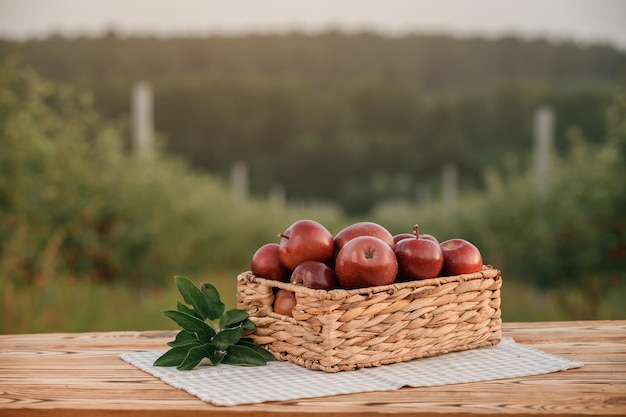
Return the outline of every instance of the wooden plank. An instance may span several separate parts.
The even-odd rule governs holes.
[[[187,416],[191,413],[200,416],[224,415],[269,416],[279,415],[320,416],[373,415],[416,416],[443,414],[453,416],[499,415],[515,416],[552,415],[626,415],[626,321],[586,321],[582,322],[510,323],[503,324],[503,336],[557,355],[585,362],[584,367],[567,371],[528,377],[476,383],[420,388],[404,388],[396,391],[356,394],[230,407],[213,406],[168,385],[119,359],[119,353],[132,350],[164,349],[174,335],[172,331],[38,334],[0,336],[0,416],[102,416],[106,415]]]

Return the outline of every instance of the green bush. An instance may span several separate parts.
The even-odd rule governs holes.
[[[317,218],[328,223],[339,217],[335,209],[300,211],[273,207],[266,201],[235,202],[228,186],[214,177],[193,171],[183,162],[158,150],[148,158],[140,159],[127,152],[123,133],[126,129],[118,123],[103,121],[94,111],[91,95],[45,81],[32,71],[13,62],[5,65],[0,72],[0,234],[1,273],[23,282],[47,283],[52,276],[60,275],[111,282],[121,280],[139,285],[143,283],[159,283],[177,274],[192,275],[213,269],[228,270],[247,270],[252,255],[259,246],[275,238],[298,216]]]
[[[610,110],[608,122],[610,136],[601,145],[593,145],[583,139],[575,129],[571,131],[571,151],[561,159],[554,156],[549,177],[549,192],[544,200],[534,197],[532,172],[505,180],[491,174],[487,193],[489,211],[485,213],[483,229],[489,231],[491,241],[484,243],[491,248],[496,259],[500,259],[525,280],[544,286],[577,286],[586,288],[590,285],[608,289],[616,281],[623,281],[626,268],[626,202],[624,181],[626,132],[623,121],[626,114],[626,102],[621,96]]]
[[[561,157],[553,155],[549,175],[548,195],[543,199],[535,196],[533,170],[528,170],[520,174],[516,163],[510,162],[510,173],[501,173],[489,168],[486,172],[487,191],[471,195],[465,194],[460,198],[455,213],[447,212],[438,202],[427,207],[397,206],[380,207],[374,214],[376,221],[389,225],[396,231],[403,227],[405,232],[412,223],[419,223],[424,233],[433,233],[442,240],[454,237],[463,237],[475,243],[482,250],[484,261],[503,270],[506,278],[554,293],[570,317],[597,317],[603,300],[610,298],[612,293],[623,293],[626,283],[626,137],[626,98],[619,95],[607,113],[607,138],[603,141],[585,139],[575,127],[570,130],[570,151]],[[581,302],[580,293],[587,303]]]

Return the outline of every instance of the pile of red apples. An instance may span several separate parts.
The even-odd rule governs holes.
[[[297,220],[280,235],[280,243],[268,243],[259,248],[254,254],[251,261],[251,271],[255,276],[320,290],[349,289],[386,285],[394,283],[479,272],[483,267],[482,256],[477,247],[465,239],[455,238],[439,243],[434,236],[420,233],[417,225],[413,226],[413,233],[403,233],[393,236],[385,227],[373,222],[360,222],[349,225],[333,236],[322,224],[312,220]],[[275,313],[289,315],[296,303],[295,293],[285,289],[277,289],[273,308]]]

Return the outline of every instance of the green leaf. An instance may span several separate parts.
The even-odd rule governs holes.
[[[236,309],[232,309],[227,311],[221,316],[220,321],[220,328],[233,327],[237,326],[248,318],[248,313],[244,310]]]
[[[194,316],[175,310],[166,310],[161,313],[174,321],[185,330],[197,334],[199,338],[206,340],[211,340],[216,334],[215,330],[208,325],[208,324]]]
[[[184,360],[187,356],[189,351],[192,347],[191,345],[181,346],[170,349],[158,358],[156,360],[153,365],[156,366],[162,366],[166,367],[173,366],[179,366]],[[195,344],[199,346],[199,341]]]
[[[261,366],[266,364],[266,361],[262,355],[258,353],[254,350],[248,347],[239,345],[233,345],[228,347],[227,354],[224,358],[222,362],[234,365]]]
[[[256,327],[256,325],[249,319],[247,319],[243,321],[242,324],[243,329],[250,330],[254,330]]]
[[[222,362],[224,357],[226,356],[226,351],[222,350],[217,350],[213,356],[207,359],[211,360],[210,361],[212,366],[216,366]]]
[[[174,341],[169,342],[168,345],[171,347],[175,347],[187,345],[195,342],[199,342],[196,334],[192,332],[185,330],[181,330],[176,336]]]
[[[225,305],[221,302],[219,293],[216,287],[209,283],[201,283],[201,290],[205,295],[208,301],[208,305],[207,318],[211,320],[218,320],[223,313],[225,309]]]
[[[244,330],[252,330],[256,327],[245,310],[233,309],[224,312],[226,306],[221,302],[219,293],[216,287],[208,283],[204,283],[198,288],[187,277],[175,276],[178,289],[186,303],[190,304],[192,308],[178,301],[176,310],[163,310],[163,314],[178,324],[183,329],[176,334],[175,339],[167,344],[172,347],[154,362],[154,366],[175,366],[182,371],[194,369],[201,365],[217,365],[221,363],[226,363],[240,365],[265,365],[267,361],[275,360],[274,356],[259,345],[254,344],[252,339],[242,339]]]
[[[204,320],[208,318],[213,319],[218,317],[210,317],[212,312],[209,300],[203,291],[198,288],[190,279],[182,276],[176,276],[175,279],[176,285],[185,302],[193,307],[194,311],[200,315],[200,318]],[[218,302],[219,300],[219,294],[218,296]]]
[[[215,336],[212,341],[219,349],[225,349],[229,346],[236,344],[240,339],[243,333],[243,329],[240,325],[239,327],[229,328],[223,329],[218,332]]]
[[[250,341],[243,339],[242,339],[235,345],[243,346],[251,349],[262,356],[267,361],[275,361],[276,359],[273,354],[261,346]]]
[[[211,343],[207,343],[194,347],[189,350],[187,355],[177,369],[184,371],[185,370],[191,370],[198,366],[204,358],[209,358],[213,364],[212,358],[217,355],[219,356],[218,350],[215,344]],[[220,355],[224,356],[226,352]]]
[[[194,316],[202,320],[204,320],[199,313],[192,309],[191,309],[184,304],[179,301],[177,301],[177,310],[184,313]]]

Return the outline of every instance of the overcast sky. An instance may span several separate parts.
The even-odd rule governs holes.
[[[317,31],[333,28],[347,30],[369,30],[392,34],[434,32],[462,35],[500,36],[509,34],[532,37],[548,37],[558,40],[572,40],[580,42],[609,42],[626,50],[626,0],[365,0],[316,0],[307,2],[294,0],[230,0],[226,1],[202,0],[0,0],[0,38],[24,38],[45,36],[54,32],[70,36],[81,35],[98,35],[112,28],[120,34],[153,34],[163,36],[193,34],[225,34],[292,30]]]

